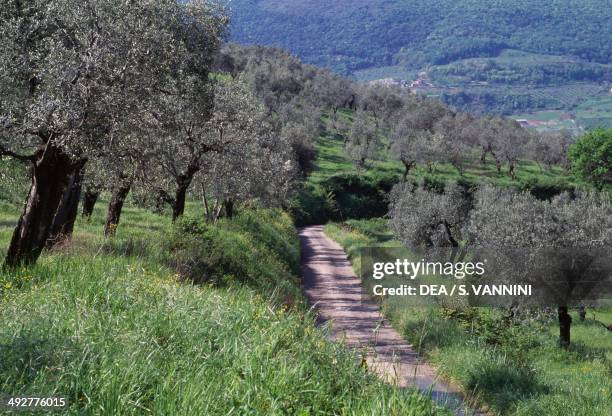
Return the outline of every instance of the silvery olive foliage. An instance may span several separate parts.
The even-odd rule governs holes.
[[[594,192],[580,192],[575,195],[561,194],[549,201],[538,199],[529,193],[483,185],[472,195],[456,184],[447,184],[442,194],[410,183],[400,183],[394,187],[391,193],[390,215],[393,229],[400,240],[411,245],[428,244],[431,230],[444,221],[455,227],[453,235],[467,245],[498,247],[545,247],[586,248],[605,247],[612,243],[612,205],[607,195]]]
[[[228,150],[218,157],[212,157],[206,163],[207,168],[201,171],[195,179],[196,190],[201,189],[210,202],[221,203],[225,202],[240,203],[247,201],[257,200],[266,205],[279,205],[286,201],[291,190],[292,182],[296,175],[296,167],[289,142],[282,140],[279,136],[262,131],[259,135],[252,135],[240,145]]]
[[[349,139],[345,146],[345,150],[348,156],[358,168],[364,168],[367,160],[376,158],[380,149],[381,141],[375,123],[367,113],[363,112],[358,112],[354,115],[354,119],[348,133]]]
[[[216,63],[217,70],[230,74],[235,78],[239,78],[248,84],[263,102],[270,114],[282,112],[284,107],[298,97],[317,107],[327,107],[334,113],[341,107],[350,107],[354,102],[356,85],[347,79],[334,74],[327,70],[304,64],[299,59],[280,49],[257,46],[242,46],[234,44],[226,44],[217,56]]]
[[[556,132],[534,133],[531,136],[528,148],[528,155],[541,166],[549,170],[554,166],[561,166],[569,170],[568,151],[569,147],[576,139],[567,131]]]
[[[290,142],[297,159],[300,175],[305,176],[312,168],[315,155],[314,142],[323,131],[321,116],[326,113],[332,121],[332,127],[337,127],[344,119],[338,116],[338,108],[354,108],[356,100],[357,88],[355,84],[326,70],[301,63],[298,59],[279,49],[256,46],[247,47],[228,43],[222,49],[215,60],[215,67],[217,71],[228,74],[233,78],[245,82],[263,103],[271,120],[274,130],[281,131],[282,137]]]
[[[221,151],[207,154],[202,161],[203,167],[196,178],[199,185],[203,185],[209,197],[219,200],[231,200],[235,203],[254,198],[258,198],[268,203],[277,203],[287,198],[291,182],[295,177],[297,168],[291,143],[280,135],[273,127],[264,107],[245,85],[236,81],[220,83],[217,87],[215,97],[215,107],[210,126],[211,134],[217,134],[216,140],[224,146]]]
[[[398,239],[409,247],[456,246],[461,242],[463,228],[468,218],[471,201],[466,196],[465,190],[455,183],[448,183],[442,193],[424,189],[423,185],[418,186],[404,181],[394,187],[390,195],[390,207],[389,212],[391,228]]]
[[[537,199],[529,193],[521,193],[489,187],[484,187],[476,193],[475,203],[467,229],[468,239],[472,244],[487,248],[495,257],[491,265],[496,278],[514,283],[534,283],[541,293],[534,299],[550,306],[556,305],[566,307],[571,303],[575,304],[584,299],[594,299],[601,295],[601,288],[605,286],[612,266],[609,250],[612,239],[612,204],[607,196],[594,192],[582,193],[572,196],[566,193],[557,196],[549,201]],[[571,320],[566,315],[566,311],[560,311],[560,320],[569,327]],[[566,338],[562,335],[562,345],[569,343],[569,328]]]
[[[496,156],[500,158],[507,163],[508,169],[508,173],[512,179],[516,179],[515,171],[516,165],[520,159],[526,155],[526,150],[528,146],[530,135],[526,130],[519,125],[519,123],[513,120],[505,119],[504,124],[503,122],[504,127],[497,138],[496,148],[497,147]]]
[[[315,143],[319,136],[323,131],[323,125],[321,119],[321,111],[320,107],[315,106],[308,101],[298,96],[293,101],[282,107],[272,120],[274,130],[279,131],[282,139],[288,142],[293,150],[299,170],[299,174],[304,177],[314,169],[314,160],[316,156]]]
[[[0,25],[3,35],[0,41],[0,156],[9,156],[31,164],[31,189],[8,250],[6,262],[9,266],[35,262],[49,236],[59,223],[75,213],[80,187],[75,181],[90,164],[90,176],[96,176],[86,184],[111,188],[115,183],[122,188],[120,195],[127,194],[135,178],[150,166],[150,149],[156,148],[158,138],[167,138],[170,129],[177,138],[180,131],[189,134],[193,127],[187,123],[208,114],[211,100],[205,93],[210,82],[209,69],[228,20],[221,8],[206,0],[181,1],[171,0],[134,1],[122,0],[81,0],[19,1],[5,0],[0,3]],[[117,221],[120,213],[120,203],[114,207]]]
[[[97,156],[117,142],[133,140],[125,132],[135,126],[140,125],[152,101],[171,79],[169,75],[186,56],[185,52],[204,41],[210,42],[213,37],[209,29],[220,19],[207,2],[195,1],[185,4],[169,0],[142,2],[118,0],[83,1],[69,0],[33,1],[25,2],[4,0],[0,8],[0,20],[3,33],[0,50],[0,145],[7,154],[31,154],[40,146],[50,142],[75,158]],[[188,59],[188,65],[197,66],[202,62]]]
[[[396,237],[409,247],[460,246],[485,256],[489,261],[487,268],[490,278],[496,281],[517,284],[533,283],[538,293],[532,300],[565,307],[571,302],[598,294],[595,289],[606,284],[612,266],[608,248],[612,242],[612,206],[608,196],[595,192],[559,195],[550,200],[540,200],[529,193],[483,185],[472,196],[456,185],[447,186],[442,194],[406,183],[400,183],[392,189],[390,210],[391,226]]]
[[[452,165],[462,174],[465,160],[471,154],[475,144],[470,127],[474,120],[473,116],[463,113],[457,113],[455,114],[448,114],[439,119],[434,126],[434,131],[441,136],[440,145],[440,151],[444,160],[448,162]]]
[[[401,161],[405,168],[404,180],[411,169],[418,164],[431,166],[435,163],[446,160],[446,156],[444,152],[444,138],[441,134],[435,133],[427,129],[422,129],[414,128],[413,120],[410,118],[403,118],[396,126],[391,135],[391,154],[397,159]]]
[[[427,101],[396,86],[388,86],[380,84],[371,84],[361,88],[358,92],[357,101],[357,107],[371,115],[374,119],[378,127],[387,130],[389,129],[408,112],[413,112],[422,103]]]
[[[526,247],[580,247],[584,248],[597,247],[605,247],[612,243],[612,205],[605,195],[593,192],[589,193],[579,193],[573,197],[566,193],[558,195],[550,201],[538,199],[528,193],[520,193],[510,190],[484,186],[476,192],[474,208],[467,228],[472,243],[479,245]]]
[[[475,145],[479,149],[481,156],[481,162],[485,162],[487,155],[491,155],[500,168],[501,160],[497,154],[499,141],[504,128],[504,120],[500,117],[488,116],[475,119],[468,128],[468,134],[473,138]]]
[[[198,120],[198,133],[190,135],[187,131],[181,141],[170,135],[154,139],[155,146],[147,151],[152,161],[152,166],[144,171],[144,194],[137,190],[139,199],[150,201],[160,193],[170,196],[183,179],[188,180],[185,185],[189,188],[194,180],[195,190],[199,193],[203,190],[207,198],[223,201],[230,200],[237,203],[252,198],[260,198],[268,202],[275,201],[286,196],[296,173],[296,168],[291,143],[283,139],[273,127],[265,108],[245,83],[237,80],[216,80],[212,88],[212,107],[207,117]]]
[[[501,172],[502,164],[507,162],[508,168],[508,174],[513,178],[515,178],[514,170],[519,159],[526,156],[529,141],[531,137],[528,131],[521,127],[516,121],[496,116],[476,118],[473,123],[467,128],[466,133],[472,137],[476,147],[480,150],[482,163],[486,160],[487,154],[494,158],[499,173]]]
[[[405,166],[404,179],[415,165],[420,164],[426,165],[431,169],[435,163],[449,162],[461,172],[464,160],[471,148],[471,135],[466,131],[472,120],[470,116],[460,113],[456,114],[439,102],[428,99],[416,99],[412,97],[403,98],[404,104],[398,120],[392,123],[393,127],[390,132],[391,146],[391,154]]]

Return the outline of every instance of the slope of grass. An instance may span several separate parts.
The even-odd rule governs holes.
[[[456,168],[447,163],[436,164],[431,171],[423,166],[418,166],[411,172],[410,177],[415,180],[426,176],[444,182],[451,180],[456,181],[460,180],[476,183],[486,181],[498,186],[509,186],[520,187],[528,183],[547,184],[554,184],[558,186],[572,186],[572,181],[568,174],[560,167],[554,167],[550,170],[544,169],[531,160],[520,160],[515,170],[517,180],[511,179],[507,172],[507,167],[503,166],[502,171],[498,173],[493,160],[489,156],[484,164],[480,162],[478,154],[466,154],[464,163],[465,167],[463,172],[459,172]],[[342,136],[333,132],[333,128],[328,124],[328,131],[320,137],[316,144],[317,154],[314,171],[309,177],[309,182],[317,184],[334,175],[349,173],[367,175],[392,175],[399,178],[405,171],[400,161],[395,159],[389,148],[388,140],[383,137],[383,145],[375,159],[370,161],[364,169],[358,169],[350,160],[344,150],[344,142]],[[352,115],[349,111],[339,113],[341,117],[350,120]]]
[[[586,416],[607,415],[612,411],[612,384],[609,375],[612,368],[612,346],[610,333],[593,319],[610,324],[610,310],[590,311],[587,320],[582,323],[573,312],[572,345],[568,351],[558,348],[558,327],[553,316],[505,325],[503,311],[481,308],[470,308],[458,312],[434,307],[423,307],[404,297],[388,297],[382,301],[382,310],[398,330],[436,366],[441,374],[457,383],[471,396],[487,405],[493,413],[503,415],[582,415]],[[325,232],[345,248],[355,269],[359,269],[359,247],[387,245],[397,246],[387,228],[385,219],[353,221],[343,224],[327,224]]]
[[[63,414],[129,415],[134,414],[194,415],[301,415],[312,414],[333,415],[429,415],[438,413],[429,399],[414,392],[393,389],[359,367],[357,358],[342,346],[326,341],[324,332],[315,328],[314,316],[305,309],[297,284],[298,244],[296,233],[285,213],[268,211],[244,212],[235,219],[209,227],[192,218],[172,227],[169,219],[127,205],[115,239],[102,239],[103,207],[100,203],[90,222],[78,220],[73,242],[45,253],[36,266],[0,273],[0,392],[9,395],[65,396],[70,404]],[[3,203],[0,207],[0,254],[4,254],[18,213],[15,207]]]
[[[402,179],[404,168],[401,162],[394,157],[389,148],[389,142],[381,131],[382,145],[376,158],[368,160],[365,167],[359,169],[351,162],[344,149],[344,136],[333,127],[333,123],[325,115],[326,130],[316,142],[317,155],[314,163],[315,168],[306,180],[300,193],[292,205],[292,214],[298,225],[311,224],[323,224],[330,220],[341,221],[347,218],[361,219],[384,215],[386,211],[386,196],[391,186]],[[450,181],[460,182],[469,186],[477,185],[484,182],[503,187],[512,187],[530,191],[539,197],[549,197],[566,190],[573,190],[577,185],[573,178],[559,166],[548,170],[529,160],[520,160],[515,169],[516,179],[512,179],[507,172],[507,166],[503,166],[502,171],[498,173],[494,162],[490,157],[482,164],[478,155],[473,153],[465,156],[464,169],[461,173],[449,163],[439,163],[431,167],[419,166],[412,169],[406,180],[415,182],[444,183]],[[353,117],[352,111],[344,110],[338,112],[339,118],[348,123]],[[378,188],[378,192],[372,192],[373,187]]]

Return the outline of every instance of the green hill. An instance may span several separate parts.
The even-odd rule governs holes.
[[[606,99],[612,79],[611,52],[612,28],[609,24],[612,14],[608,0],[498,0],[492,3],[473,0],[340,0],[333,2],[318,0],[233,0],[230,5],[232,19],[231,39],[241,43],[257,43],[285,48],[301,57],[305,62],[327,67],[363,80],[394,78],[410,83],[426,71],[428,84],[419,89],[423,93],[440,96],[455,106],[475,111],[515,114],[541,109],[573,110],[584,101]],[[563,91],[571,85],[571,100]],[[610,119],[603,119],[598,124],[608,124]]]
[[[234,39],[241,42],[259,42],[288,48],[302,57],[308,62],[350,72],[368,67],[394,63],[415,67],[431,64],[443,64],[470,57],[497,56],[503,49],[514,49],[554,55],[572,55],[591,62],[610,63],[612,30],[609,24],[611,14],[608,0],[499,0],[491,3],[474,0],[340,0],[333,2],[318,0],[235,0],[230,3],[233,18],[232,33]]]

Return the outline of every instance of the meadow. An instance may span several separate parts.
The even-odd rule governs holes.
[[[288,215],[269,210],[243,211],[235,219],[208,226],[198,219],[195,203],[188,204],[188,217],[173,227],[168,216],[160,216],[128,204],[116,236],[106,240],[102,235],[104,205],[99,203],[90,221],[79,219],[71,242],[44,253],[37,265],[0,273],[0,391],[9,395],[43,395],[67,397],[69,405],[62,414],[245,414],[254,415],[317,414],[362,415],[366,414],[415,415],[447,414],[423,395],[385,385],[358,365],[356,357],[343,346],[325,340],[325,329],[316,329],[314,316],[306,307],[299,288],[299,241]],[[4,254],[19,212],[18,205],[0,202],[0,255]]]

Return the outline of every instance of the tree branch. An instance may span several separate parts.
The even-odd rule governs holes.
[[[7,149],[1,145],[0,146],[0,156],[8,156],[16,159],[22,162],[26,162],[35,163],[36,161],[35,155],[21,155],[8,149]]]

